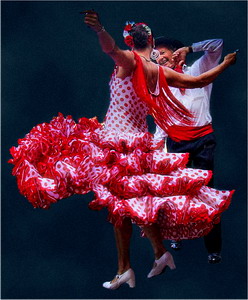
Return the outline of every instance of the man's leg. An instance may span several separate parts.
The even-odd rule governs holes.
[[[176,142],[171,139],[168,136],[167,141],[167,143],[166,144],[168,153],[189,153],[189,160],[187,166],[188,167],[192,167],[192,163],[191,154],[193,148],[192,147],[192,143],[189,141]],[[180,250],[182,247],[182,241],[179,241],[171,240],[170,247],[174,250]]]
[[[221,252],[222,246],[221,227],[221,223],[217,223],[219,224],[215,224],[213,228],[208,235],[204,236],[204,240],[205,246],[208,252],[208,262],[213,264],[221,262]]]
[[[194,168],[214,171],[214,152],[216,145],[216,141],[213,133],[205,136],[198,140],[193,157],[193,164]],[[221,223],[219,223],[214,225],[213,229],[211,231],[208,235],[204,236],[204,243],[209,255],[208,254],[208,259],[209,263],[219,263],[221,260],[221,256],[220,256],[222,244],[221,231]],[[213,176],[208,184],[209,187],[213,187],[214,183],[214,179]]]

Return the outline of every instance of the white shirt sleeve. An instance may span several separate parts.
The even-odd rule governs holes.
[[[163,151],[167,153],[168,151],[167,152],[167,147],[166,143],[168,135],[167,134],[164,130],[162,130],[157,124],[156,126],[156,130],[154,134],[154,139],[159,140],[164,140],[165,144],[164,142],[164,146]]]
[[[196,43],[193,43],[192,46],[193,52],[197,52],[204,51],[204,55],[194,62],[190,68],[190,74],[193,76],[197,76],[209,70],[218,65],[219,62],[222,54],[223,48],[223,40],[221,39],[213,39],[211,40],[207,40]]]

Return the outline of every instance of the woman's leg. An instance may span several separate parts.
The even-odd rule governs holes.
[[[149,226],[143,226],[142,228],[146,236],[150,241],[154,252],[155,258],[156,260],[160,258],[167,250],[163,244],[163,240],[162,240],[158,225],[157,227],[157,224],[153,224]]]
[[[132,232],[132,226],[131,219],[127,218],[126,217],[123,221],[121,226],[115,227],[114,228],[115,237],[118,255],[118,270],[117,274],[122,274],[127,271],[131,267],[130,260],[130,243]]]
[[[167,250],[163,244],[163,242],[158,225],[156,224],[152,224],[154,225],[142,227],[145,234],[150,241],[153,248],[155,257],[155,261],[151,270],[148,274],[147,277],[149,278],[153,277],[162,273],[166,267],[167,266],[171,267],[169,268],[171,269],[175,269],[176,267],[172,256]]]
[[[132,226],[131,219],[125,218],[120,226],[114,226],[114,230],[115,236],[118,255],[118,269],[117,274],[113,280],[109,282],[104,282],[103,287],[110,289],[115,289],[124,283],[128,283],[131,288],[135,287],[135,276],[133,270],[131,269],[130,258],[130,243],[132,232]]]

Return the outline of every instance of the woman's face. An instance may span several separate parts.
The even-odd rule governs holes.
[[[168,68],[173,68],[175,67],[175,63],[173,59],[172,58],[173,51],[170,50],[163,46],[159,46],[155,48],[159,51],[160,54],[157,60],[157,63],[163,66],[170,67]]]

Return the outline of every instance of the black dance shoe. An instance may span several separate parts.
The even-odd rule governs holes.
[[[212,264],[216,264],[220,263],[222,259],[220,253],[209,253],[208,258],[208,263]]]
[[[181,249],[182,247],[182,241],[176,241],[172,240],[170,244],[170,246],[173,250],[177,250],[176,251]]]

